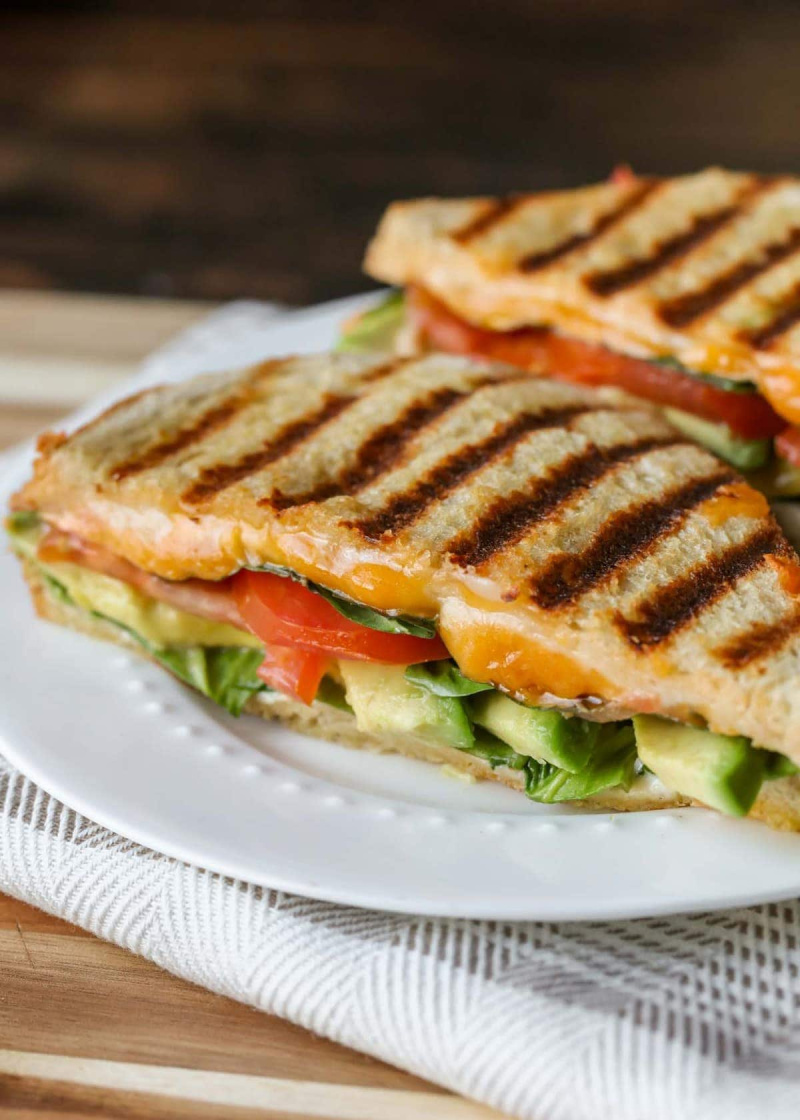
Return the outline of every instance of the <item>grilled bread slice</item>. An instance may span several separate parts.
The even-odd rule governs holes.
[[[800,417],[800,179],[771,178],[713,169],[673,179],[633,178],[562,192],[457,200],[424,199],[391,205],[366,255],[366,269],[374,277],[393,284],[424,286],[469,323],[499,331],[545,323],[582,339],[645,358],[670,356],[689,368],[756,383],[778,412],[797,424]]]
[[[32,479],[14,498],[14,508],[36,510],[50,523],[167,579],[219,579],[245,566],[282,565],[373,608],[437,618],[440,634],[465,675],[494,684],[527,702],[610,719],[633,712],[653,712],[749,739],[800,761],[800,614],[798,561],[762,498],[730,469],[647,410],[612,408],[608,396],[496,366],[440,355],[410,359],[325,355],[270,361],[254,368],[156,389],[119,404],[70,436],[45,438]]]

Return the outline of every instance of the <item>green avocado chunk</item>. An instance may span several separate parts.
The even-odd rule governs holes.
[[[638,754],[641,761],[669,788],[727,814],[740,817],[746,816],[756,799],[765,776],[765,763],[769,753],[753,748],[747,738],[726,736],[676,723],[656,717],[641,715],[633,719]]]
[[[471,724],[462,701],[458,698],[438,696],[408,680],[405,675],[405,667],[366,662],[341,660],[339,666],[345,687],[346,700],[353,710],[358,730],[375,733],[396,732],[418,734],[438,739],[458,749],[470,749],[475,742]]]
[[[772,455],[772,441],[768,439],[746,439],[736,435],[723,423],[716,423],[675,408],[667,407],[663,410],[667,419],[677,428],[691,439],[706,447],[721,458],[743,471],[753,471],[763,467]]]
[[[588,762],[599,733],[599,725],[579,718],[569,718],[554,710],[537,709],[523,705],[495,691],[474,696],[469,702],[469,710],[474,722],[492,733],[519,753],[574,773],[578,771]]]

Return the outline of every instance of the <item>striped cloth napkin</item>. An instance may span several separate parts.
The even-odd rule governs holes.
[[[149,959],[176,975],[279,1016],[509,1113],[534,1120],[748,1120],[760,1114],[772,1120],[796,1120],[800,1113],[800,903],[792,902],[710,915],[605,923],[497,923],[391,915],[317,902],[226,878],[153,852],[112,833],[64,806],[0,759],[0,889]],[[212,368],[224,360],[226,336],[250,334],[255,352],[272,315],[249,303],[220,311],[162,351],[146,370],[145,381],[156,381],[189,364]]]

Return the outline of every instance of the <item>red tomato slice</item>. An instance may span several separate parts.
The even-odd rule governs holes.
[[[793,466],[800,468],[800,428],[792,426],[788,426],[776,437],[775,444],[776,453],[781,457],[789,462]]]
[[[560,335],[546,328],[525,328],[507,332],[483,330],[466,323],[426,292],[412,288],[409,292],[409,308],[413,320],[433,344],[446,351],[490,358],[537,371],[565,380],[593,386],[613,385],[657,404],[675,407],[726,425],[737,434],[749,439],[773,437],[785,427],[785,422],[760,394],[731,392],[676,369],[619,354],[604,348]]]
[[[270,573],[242,571],[232,578],[232,593],[242,616],[253,633],[270,645],[286,646],[353,659],[399,664],[410,664],[449,657],[448,651],[439,637],[425,638],[402,634],[392,634],[374,630],[351,621],[341,614],[323,598],[296,581]]]
[[[288,647],[268,646],[265,653],[265,657],[256,674],[271,687],[306,704],[311,704],[316,696],[319,685],[330,664],[330,660],[324,653]]]

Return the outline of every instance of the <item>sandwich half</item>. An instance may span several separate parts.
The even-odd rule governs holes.
[[[672,423],[748,474],[763,491],[778,496],[800,495],[800,179],[764,176],[714,169],[666,180],[618,173],[608,182],[569,191],[453,200],[425,199],[390,206],[367,252],[366,269],[374,277],[406,289],[405,307],[390,305],[396,320],[405,315],[419,342],[446,351],[490,357],[579,383],[614,385],[665,408]]]
[[[537,802],[568,802],[617,810],[700,803],[738,816],[753,815],[779,828],[800,829],[800,690],[800,563],[760,495],[726,464],[686,438],[651,408],[616,404],[614,394],[529,375],[512,367],[439,354],[416,358],[339,354],[266,361],[253,368],[153,389],[123,401],[73,433],[43,436],[31,478],[13,498],[7,525],[41,616],[138,650],[234,714],[253,712],[350,745],[426,758],[471,775],[503,781]]]

